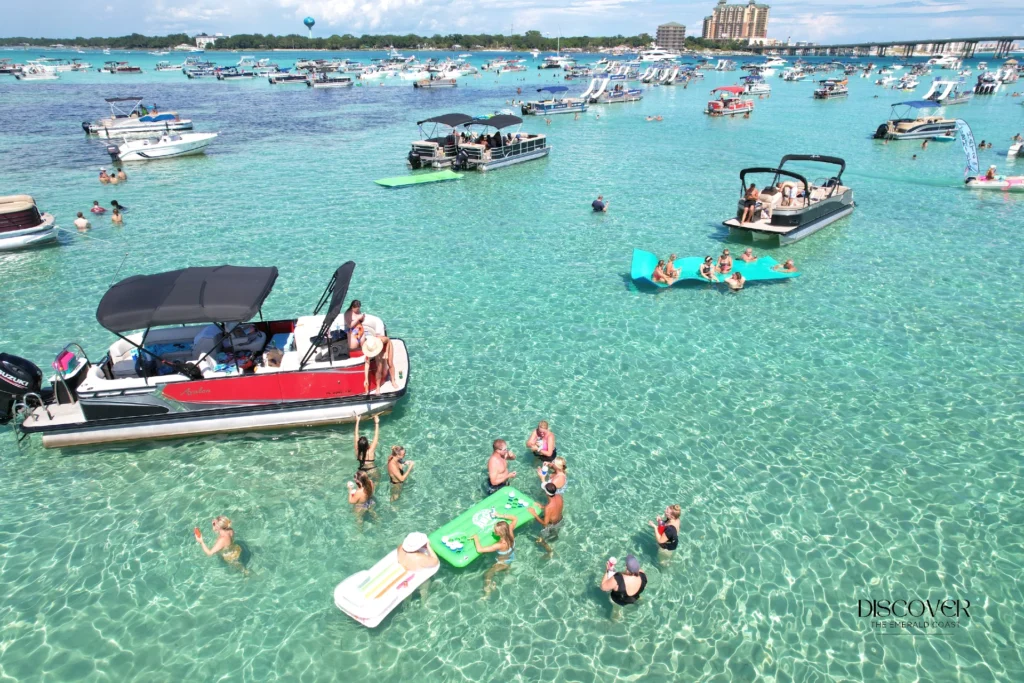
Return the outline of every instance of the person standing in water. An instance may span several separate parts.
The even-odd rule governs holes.
[[[391,492],[391,502],[396,501],[399,497],[404,484],[413,469],[415,462],[405,460],[406,451],[404,447],[397,445],[393,446],[387,462],[387,471],[389,479],[392,485]]]
[[[640,565],[636,557],[631,554],[626,557],[625,565],[627,569],[623,572],[614,572],[614,562],[609,561],[608,567],[600,586],[601,590],[610,594],[611,601],[616,605],[624,606],[636,603],[647,586],[647,575],[640,570]]]
[[[379,415],[374,415],[374,433],[372,442],[365,437],[360,435],[360,418],[357,414],[354,429],[354,449],[358,464],[358,471],[365,473],[373,479],[379,481],[380,475],[378,468],[375,463],[375,451],[379,441]]]
[[[218,539],[211,548],[206,545],[201,532],[197,526],[194,531],[195,539],[200,545],[207,556],[218,554],[229,565],[239,568],[243,568],[240,561],[242,553],[242,547],[234,541],[234,533],[231,520],[224,516],[219,516],[211,521],[212,528]]]
[[[664,511],[664,517],[659,516],[656,520],[648,523],[655,530],[655,539],[659,547],[659,560],[664,567],[678,546],[681,511],[680,505],[668,505]]]
[[[540,421],[537,427],[531,434],[525,446],[533,452],[535,456],[544,462],[552,462],[557,455],[556,442],[555,435],[551,432],[547,421]]]
[[[552,557],[553,551],[548,542],[556,540],[563,518],[563,508],[564,500],[555,483],[550,482],[544,485],[543,489],[549,500],[543,509],[543,517],[537,514],[532,506],[527,507],[528,512],[543,526],[536,542],[545,548],[548,558]]]
[[[507,460],[515,460],[515,455],[510,452],[504,440],[498,439],[493,442],[491,454],[488,461],[488,476],[486,488],[488,495],[492,494],[504,486],[508,485],[511,479],[515,477],[517,473],[508,471]]]
[[[496,522],[493,531],[498,540],[494,544],[487,546],[481,546],[479,536],[475,534],[469,537],[474,543],[477,552],[481,554],[493,552],[497,555],[495,563],[485,574],[484,588],[485,596],[490,594],[495,587],[494,580],[495,574],[500,571],[507,571],[514,559],[515,541],[514,532],[517,522],[517,517],[510,515],[494,514],[495,518],[501,520]]]
[[[363,471],[357,471],[354,477],[354,481],[350,481],[348,485],[349,494],[348,501],[353,507],[354,512],[356,513],[358,525],[361,528],[365,516],[368,511],[376,520],[376,514],[372,509],[376,503],[373,497],[375,487],[371,479]]]

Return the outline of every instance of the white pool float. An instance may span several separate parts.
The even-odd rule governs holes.
[[[397,550],[393,550],[370,569],[355,573],[336,586],[334,593],[335,604],[338,608],[360,623],[369,628],[374,628],[391,612],[425,582],[438,571],[440,565],[411,572],[400,565],[397,560]]]

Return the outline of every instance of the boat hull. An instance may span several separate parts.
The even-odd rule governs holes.
[[[500,159],[482,162],[475,164],[474,169],[483,172],[517,164],[547,156],[552,147],[546,146],[533,151],[511,157],[507,157]]]
[[[130,143],[121,147],[117,155],[118,159],[123,162],[149,161],[163,159],[202,154],[210,143],[215,139],[216,135],[212,134],[192,141],[183,141],[168,145],[134,146],[138,143]]]
[[[731,234],[744,235],[750,235],[755,239],[772,240],[777,237],[780,245],[784,246],[792,244],[809,236],[852,213],[855,207],[852,200],[852,192],[850,192],[849,203],[838,204],[834,210],[822,214],[794,227],[787,232],[765,231],[739,224],[735,218],[724,221],[723,226],[728,227]]]
[[[108,125],[103,122],[91,123],[84,123],[83,127],[88,134],[109,139],[125,137],[192,130],[193,124],[191,120],[169,120],[145,122],[134,119],[130,119],[119,125]]]
[[[11,251],[29,248],[55,242],[57,238],[57,231],[53,217],[45,213],[43,223],[37,226],[25,229],[0,233],[0,251]]]

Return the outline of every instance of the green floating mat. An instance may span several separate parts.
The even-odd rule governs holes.
[[[492,531],[497,520],[491,516],[491,508],[496,514],[513,515],[518,519],[515,531],[517,536],[525,525],[536,520],[526,508],[531,505],[538,505],[532,499],[511,486],[506,486],[485,498],[428,536],[431,547],[439,557],[455,567],[464,567],[480,557],[470,536],[479,534],[481,546],[489,546],[499,540]],[[445,545],[443,538],[462,544],[462,548],[454,550]],[[534,508],[539,513],[540,509]]]
[[[461,179],[462,175],[449,170],[444,170],[435,172],[425,173],[377,180],[374,182],[384,187],[395,188],[451,180]]]
[[[772,270],[779,263],[769,256],[762,255],[752,263],[743,262],[736,254],[733,258],[733,269],[729,274],[717,274],[717,281],[722,282],[734,272],[741,272],[747,281],[776,280],[798,277],[800,273],[788,273]],[[631,279],[645,284],[663,288],[668,285],[654,282],[650,279],[658,260],[656,254],[634,248],[631,266]],[[677,258],[672,265],[681,272],[673,285],[687,280],[708,281],[697,274],[703,261],[702,257]]]

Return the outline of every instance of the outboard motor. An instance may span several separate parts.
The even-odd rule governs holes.
[[[111,158],[114,162],[118,161],[119,155],[119,150],[118,146],[114,145],[107,145],[107,151]]]
[[[419,156],[412,151],[410,151],[408,157],[408,161],[412,169],[417,169],[421,168],[421,161]]]
[[[14,416],[14,405],[28,393],[40,393],[42,384],[42,372],[36,365],[25,359],[0,352],[0,425],[7,424]]]
[[[453,163],[453,170],[457,170],[456,171],[464,169],[469,158],[469,154],[464,150],[460,150],[455,159]]]

